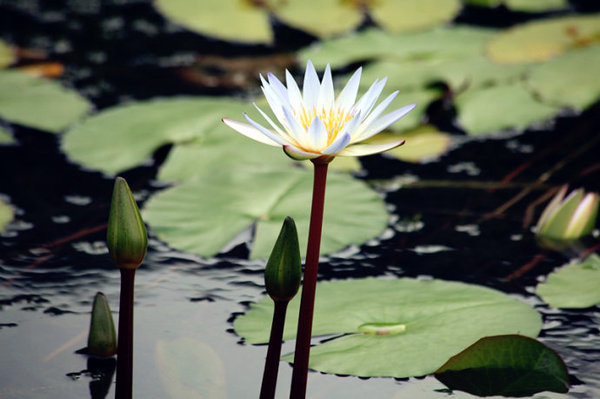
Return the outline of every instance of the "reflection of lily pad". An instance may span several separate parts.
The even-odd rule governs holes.
[[[14,211],[12,207],[6,203],[0,198],[0,232],[4,230],[7,224],[11,222],[13,218],[14,214]]]
[[[14,62],[14,55],[12,50],[6,43],[1,40],[0,41],[0,68],[6,67]]]
[[[600,36],[600,14],[593,15],[573,16],[533,21],[508,29],[490,41],[488,47],[488,54],[494,61],[502,63],[512,63],[546,61],[567,50],[587,45],[598,41]]]
[[[532,68],[527,83],[530,88],[545,101],[552,104],[571,107],[578,110],[583,110],[600,99],[600,80],[596,78],[600,67],[600,45],[591,45],[586,47],[569,51],[556,58],[538,66]]]
[[[425,29],[442,24],[454,18],[460,9],[461,5],[460,0],[383,0],[372,2],[372,6],[368,9],[370,14],[376,22],[387,30],[393,32],[401,32],[419,30]]]
[[[171,341],[158,341],[156,348],[156,361],[160,379],[169,398],[178,399],[206,398],[211,399],[223,399],[227,397],[226,392],[225,369],[223,362],[216,352],[208,345],[201,341],[191,338],[181,338]]]
[[[407,140],[404,145],[386,152],[385,155],[393,157],[408,162],[419,162],[428,160],[438,157],[446,152],[450,143],[450,135],[441,132],[432,126],[422,126],[416,129],[404,132],[401,134],[391,134],[381,133],[375,136],[370,142],[387,142],[401,138]]]
[[[480,396],[499,395],[513,397],[529,396],[537,392],[548,391],[564,393],[569,390],[569,378],[565,364],[558,354],[537,340],[519,335],[504,335],[483,338],[452,358],[436,371],[436,378],[453,390],[461,390]]]
[[[265,171],[242,165],[235,168],[225,169],[204,175],[196,181],[185,183],[156,195],[147,202],[142,215],[154,234],[175,248],[206,256],[211,256],[223,249],[232,239],[252,226],[256,227],[251,253],[251,258],[267,258],[285,217],[290,215],[296,220],[301,248],[306,248],[312,186],[312,173],[307,170],[293,169]],[[351,244],[360,244],[382,232],[386,228],[388,216],[383,203],[377,194],[358,181],[346,175],[331,173],[328,178],[326,200],[322,252],[329,253],[340,250]]]
[[[0,117],[14,123],[21,124],[26,126],[57,133],[61,131],[78,120],[91,109],[91,105],[87,100],[75,92],[67,89],[55,82],[48,80],[31,76],[21,72],[12,70],[0,70]]]
[[[188,165],[187,169],[168,173],[160,178],[178,180],[200,172],[203,167],[210,164],[216,166],[221,162],[227,162],[235,159],[244,149],[249,154],[258,151],[258,156],[263,156],[267,150],[275,151],[271,148],[263,149],[264,145],[255,144],[227,128],[220,119],[225,116],[237,116],[246,111],[252,111],[251,106],[248,102],[232,99],[198,97],[155,100],[119,106],[109,109],[89,118],[66,133],[62,143],[63,150],[73,159],[89,167],[108,173],[116,173],[139,165],[148,160],[156,149],[167,144],[187,143],[191,146],[204,143],[215,146],[215,150],[194,154],[205,157],[194,165]],[[218,152],[229,146],[231,152]]]
[[[180,0],[156,0],[156,7],[166,16],[189,29],[224,40],[238,41],[248,43],[264,43],[271,42],[273,36],[267,12],[261,8],[253,5],[251,1],[227,0],[204,0],[200,1]]]
[[[558,113],[559,108],[536,101],[523,85],[518,82],[510,85],[487,87],[479,89],[467,90],[456,97],[456,105],[458,112],[458,121],[469,135],[479,135],[497,132],[507,129],[524,129],[534,123],[546,121]]]
[[[323,282],[318,284],[313,329],[313,336],[333,335],[339,336],[311,348],[310,368],[324,372],[365,376],[388,376],[399,377],[418,376],[432,373],[451,357],[484,336],[517,333],[536,337],[541,327],[541,319],[539,314],[529,306],[497,291],[479,286],[435,280],[424,281],[411,279],[382,280],[370,279]],[[263,343],[268,341],[270,320],[272,316],[272,302],[268,297],[258,303],[252,304],[249,311],[235,320],[234,326],[237,333],[246,339],[247,343]],[[285,339],[295,338],[299,300],[297,295],[289,304],[284,335]],[[293,355],[289,355],[284,360],[292,361]]]
[[[600,304],[600,268],[600,256],[593,254],[582,262],[573,262],[553,273],[548,276],[546,282],[540,283],[537,287],[537,293],[542,299],[553,307],[562,308],[585,308]]]

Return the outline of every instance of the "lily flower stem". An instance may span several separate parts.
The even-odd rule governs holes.
[[[284,326],[287,308],[289,301],[282,301],[276,300],[274,303],[274,311],[268,348],[260,394],[260,399],[273,399],[275,395],[278,371],[280,360],[281,348],[283,336]]]
[[[133,355],[133,305],[134,285],[135,269],[121,268],[121,284],[119,314],[118,337],[116,389],[115,399],[132,399],[132,394]]]
[[[307,250],[300,307],[292,377],[290,399],[304,399],[306,394],[313,317],[316,286],[317,279],[324,208],[325,190],[328,164],[331,159],[318,158],[311,161],[314,165],[314,175],[312,203]]]

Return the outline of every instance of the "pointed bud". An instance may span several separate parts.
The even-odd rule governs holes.
[[[117,354],[117,337],[111,311],[107,299],[103,293],[98,292],[94,298],[87,346],[87,354],[99,357],[109,357]]]
[[[107,237],[107,243],[109,250],[111,256],[119,268],[136,269],[142,262],[147,250],[147,235],[145,227],[136,203],[125,179],[121,177],[116,177],[108,222]]]
[[[301,260],[296,227],[294,221],[291,217],[286,217],[279,235],[270,256],[265,269],[265,284],[267,292],[274,301],[288,301],[292,299],[297,292],[300,285],[301,275]]]

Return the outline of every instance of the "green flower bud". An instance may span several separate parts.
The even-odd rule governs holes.
[[[267,292],[274,301],[288,301],[292,299],[299,289],[302,271],[301,270],[301,260],[296,227],[294,221],[291,217],[286,217],[279,235],[270,256],[265,269],[265,284]]]
[[[147,249],[147,233],[137,205],[130,190],[126,180],[121,177],[116,177],[108,222],[107,237],[107,243],[109,250],[111,256],[119,268],[136,269],[142,262],[145,256]]]
[[[566,197],[568,186],[563,186],[545,209],[540,218],[536,227],[536,233],[539,238],[557,240],[575,240],[591,233],[595,225],[598,209],[598,193],[585,193],[583,189],[579,189],[572,192]]]
[[[94,297],[87,347],[87,354],[100,357],[109,357],[117,354],[117,337],[111,311],[107,299],[103,293],[99,292]]]

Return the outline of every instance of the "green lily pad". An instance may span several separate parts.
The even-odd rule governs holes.
[[[9,45],[4,42],[5,41],[0,40],[0,68],[3,68],[8,66],[13,63],[15,59],[14,54],[12,50]]]
[[[274,13],[280,20],[289,25],[303,30],[321,38],[328,38],[341,33],[347,32],[355,28],[362,22],[363,18],[362,12],[350,2],[345,2],[337,0],[290,0],[281,3],[275,8]]]
[[[91,108],[91,104],[76,92],[65,88],[56,82],[32,76],[13,70],[0,70],[0,117],[10,122],[19,124],[55,133],[62,131],[88,113]]]
[[[412,130],[407,131],[400,134],[381,133],[375,136],[370,142],[389,142],[401,138],[407,140],[404,145],[386,152],[385,155],[399,159],[406,162],[421,162],[436,158],[444,154],[448,149],[452,138],[449,134],[438,131],[434,126],[428,125],[424,125]]]
[[[594,77],[600,68],[600,44],[585,47],[569,51],[556,58],[531,69],[527,84],[535,94],[539,96],[542,100],[551,104],[568,107],[578,110],[582,110],[597,102],[600,97],[600,81]]]
[[[0,145],[5,144],[10,144],[15,142],[15,141],[14,137],[10,134],[10,132],[1,126],[0,127]]]
[[[454,18],[461,8],[461,4],[459,0],[383,0],[373,2],[369,8],[369,13],[377,23],[386,29],[392,32],[400,32],[422,30],[446,23]]]
[[[453,390],[461,390],[480,396],[500,395],[514,397],[530,396],[538,392],[547,391],[566,393],[569,388],[569,379],[567,369],[563,361],[557,353],[535,339],[519,335],[503,335],[483,338],[452,358],[436,371],[436,378]]]
[[[14,214],[14,209],[7,203],[0,198],[0,232],[5,230],[5,227],[13,220]]]
[[[328,40],[300,51],[299,56],[303,63],[308,60],[312,61],[316,68],[323,69],[329,63],[333,69],[357,62],[377,59],[410,60],[459,58],[466,55],[481,54],[487,41],[495,35],[496,30],[457,25],[450,27],[440,27],[426,31],[398,34],[390,34],[378,29],[369,29],[338,38]]]
[[[255,229],[250,258],[267,258],[285,217],[290,215],[296,221],[302,254],[306,247],[312,188],[312,171],[301,169],[266,169],[239,164],[236,168],[225,168],[207,173],[196,180],[190,181],[157,194],[147,202],[143,211],[144,219],[154,234],[175,248],[208,257],[218,253],[239,234],[255,225]],[[322,254],[338,251],[349,245],[360,244],[382,232],[386,228],[388,217],[384,204],[377,194],[363,183],[343,174],[330,173],[328,177],[323,234],[321,249]]]
[[[226,399],[226,384],[225,367],[222,360],[210,346],[198,339],[184,337],[169,341],[159,341],[156,346],[156,362],[160,380],[169,398],[178,399],[206,398],[211,399]]]
[[[531,94],[521,83],[517,82],[512,84],[474,89],[469,89],[457,96],[455,100],[458,113],[457,120],[469,135],[481,135],[493,133],[508,129],[524,129],[533,124],[551,119],[559,112],[560,108],[536,101]]]
[[[318,283],[312,336],[336,336],[311,348],[310,368],[322,372],[363,376],[390,376],[399,378],[424,375],[432,373],[451,357],[484,336],[517,333],[535,337],[541,329],[541,319],[539,314],[529,306],[502,293],[485,287],[455,282],[409,279],[383,280],[369,278],[365,279]],[[247,313],[237,318],[234,323],[235,331],[249,343],[255,344],[268,342],[273,304],[268,297],[252,305]],[[284,339],[292,339],[296,335],[299,295],[289,304],[284,334]],[[293,355],[283,357],[287,361],[293,361]]]
[[[583,261],[574,261],[555,272],[550,274],[545,282],[537,285],[537,293],[542,299],[553,307],[562,308],[585,308],[600,304],[600,290],[597,289],[600,285],[600,256],[593,254]]]
[[[204,0],[200,1],[190,0],[156,0],[155,5],[159,11],[174,22],[196,32],[223,40],[235,41],[253,44],[273,42],[273,35],[267,10],[252,4],[252,1],[227,0]]]
[[[487,48],[488,54],[495,62],[504,63],[520,63],[546,61],[568,50],[600,42],[600,13],[592,15],[572,16],[532,21],[506,30],[490,41]]]
[[[166,144],[183,144],[185,148],[178,149],[176,156],[170,156],[166,169],[160,173],[160,178],[166,180],[182,180],[206,171],[206,168],[215,168],[229,162],[245,162],[265,156],[268,163],[283,158],[280,151],[245,138],[225,126],[221,120],[225,116],[237,118],[247,111],[252,117],[254,112],[249,102],[227,98],[196,97],[152,100],[113,107],[94,115],[67,132],[63,137],[62,148],[72,159],[88,167],[112,174],[123,171],[142,164],[148,160],[156,149]],[[196,163],[182,164],[195,156],[203,158]]]
[[[525,12],[544,12],[561,10],[569,8],[569,4],[568,0],[462,0],[467,4],[483,7],[487,7],[494,8],[503,5],[509,9],[514,11]]]

